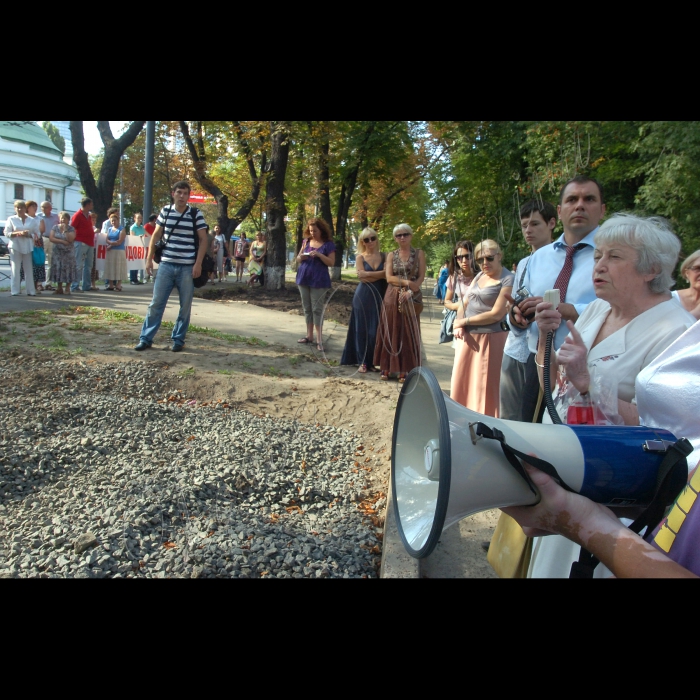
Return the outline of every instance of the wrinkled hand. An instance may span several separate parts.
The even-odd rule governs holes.
[[[550,302],[541,301],[536,307],[535,321],[537,322],[538,328],[541,334],[545,335],[549,332],[556,332],[562,321],[562,316],[553,306]]]
[[[576,389],[581,393],[585,393],[589,390],[590,380],[590,376],[587,364],[587,360],[588,350],[585,345],[581,336],[571,321],[567,321],[567,326],[570,332],[557,353],[557,360],[559,365],[565,367],[567,380],[571,382]]]
[[[584,496],[566,491],[549,476],[525,463],[525,468],[534,485],[539,491],[541,499],[537,505],[502,508],[503,512],[515,519],[521,526],[528,537],[533,537],[554,534],[561,534],[581,544],[577,537],[584,526],[589,525],[589,531],[594,520],[603,517],[617,522],[617,518],[611,510],[590,500]]]

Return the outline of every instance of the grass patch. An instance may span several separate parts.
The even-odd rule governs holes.
[[[185,370],[183,370],[180,374],[181,377],[191,377],[195,376],[196,372],[195,368],[194,367],[190,367]]]
[[[266,347],[270,344],[262,340],[255,337],[247,337],[234,334],[225,333],[218,330],[194,325],[190,325],[188,332],[198,334],[204,335],[229,342],[244,343],[253,346],[262,347]]]
[[[218,370],[217,373],[221,375],[230,376],[234,375],[234,372],[229,370]]]
[[[291,365],[295,367],[304,362],[308,359],[305,355],[294,355],[288,358],[288,359]]]

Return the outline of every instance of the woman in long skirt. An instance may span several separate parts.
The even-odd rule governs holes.
[[[358,242],[358,255],[356,261],[359,283],[354,296],[346,343],[340,365],[358,365],[360,374],[367,373],[368,369],[374,372],[374,352],[379,325],[380,313],[387,286],[386,273],[384,268],[386,256],[380,250],[378,235],[372,228],[366,228],[362,233]]]

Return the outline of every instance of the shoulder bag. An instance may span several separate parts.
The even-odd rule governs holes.
[[[400,313],[407,313],[408,309],[412,308],[417,316],[422,313],[424,306],[422,290],[413,293],[408,304],[406,300],[402,302],[399,293],[399,298],[398,309]],[[420,251],[416,251],[416,256],[413,267],[408,276],[409,281],[416,281],[419,271],[419,265],[420,265],[418,253]],[[398,255],[398,250],[396,254]]]
[[[441,322],[439,340],[439,344],[442,344],[450,342],[454,340],[453,325],[456,318],[457,310],[443,309],[443,318]],[[456,292],[457,290],[457,276],[455,271],[453,286],[454,293],[452,301],[454,303],[458,303],[460,298]]]
[[[169,233],[165,227],[162,237],[154,244],[154,261],[159,265],[161,264],[163,252],[165,251],[169,238],[173,231],[181,222],[184,217],[185,213],[184,211],[173,227],[172,226]],[[166,224],[168,217],[172,211],[172,204],[169,208],[166,218]],[[168,239],[164,239],[167,232]],[[195,232],[195,240],[197,240],[196,231]]]

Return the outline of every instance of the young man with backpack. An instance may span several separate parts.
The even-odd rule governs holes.
[[[183,351],[190,321],[191,307],[194,294],[194,280],[202,275],[202,263],[208,247],[207,227],[201,212],[188,205],[191,188],[188,182],[181,181],[172,185],[173,204],[162,209],[156,221],[156,227],[150,242],[146,266],[147,276],[153,275],[153,265],[157,245],[161,239],[165,242],[154,286],[153,297],[141,331],[140,341],[134,350],[141,351],[149,349],[161,324],[164,311],[173,288],[178,288],[180,306],[179,314],[171,335],[173,353]]]

